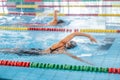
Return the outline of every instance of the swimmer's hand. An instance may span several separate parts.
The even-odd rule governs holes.
[[[94,37],[90,36],[89,38],[91,42],[93,42],[97,43],[97,41]]]
[[[80,58],[71,54],[67,52],[65,52],[63,53],[75,59],[88,64],[90,65],[94,65],[93,64]]]
[[[55,10],[55,12],[60,12],[57,10]]]

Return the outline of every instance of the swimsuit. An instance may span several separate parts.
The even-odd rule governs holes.
[[[50,53],[53,53],[55,51],[59,51],[57,49],[59,48],[52,49],[51,47],[50,49]]]
[[[4,49],[0,49],[0,52],[5,53],[11,53],[21,55],[43,55],[44,54],[42,49],[33,48],[29,49],[22,49],[18,48],[14,49],[7,48],[9,49],[5,48],[2,48]]]
[[[23,49],[18,52],[17,54],[21,55],[19,54],[24,54],[37,55],[43,55],[42,50],[43,49],[39,49],[31,48],[32,49],[24,50]]]
[[[50,49],[50,53],[53,53],[55,51],[59,51],[59,48],[61,48],[61,46],[54,49],[50,48],[48,49]],[[66,46],[63,47],[66,49]]]

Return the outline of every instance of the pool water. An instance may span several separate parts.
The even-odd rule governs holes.
[[[114,33],[115,34],[105,33],[88,33],[94,36],[97,39],[98,43],[91,43],[88,38],[80,36],[73,39],[74,40],[77,42],[77,47],[67,51],[77,56],[94,64],[94,66],[101,67],[112,67],[119,68],[120,64],[120,53],[119,55],[120,47],[120,34]],[[0,78],[4,80],[6,79],[11,80],[88,80],[86,79],[93,80],[118,80],[120,77],[120,75],[118,74],[114,74],[94,72],[76,71],[63,70],[47,69],[34,68],[14,67],[4,66],[0,66]],[[19,48],[23,49],[34,48],[38,48],[45,49],[49,47],[53,44],[57,42],[62,39],[70,33],[53,32],[37,31],[8,31],[0,30],[0,48]],[[80,65],[89,65],[71,58],[71,57],[68,56],[64,54],[57,54],[38,56],[29,56],[31,55],[26,56],[22,55],[22,56],[15,54],[9,54],[1,53],[0,55],[0,59],[3,60],[7,60],[24,61],[35,62],[48,63],[61,64]],[[61,27],[67,28],[76,28],[80,27],[76,25],[76,27],[71,27],[70,26],[71,25],[73,26],[73,22],[79,22],[78,21],[78,20],[82,20],[80,22],[85,20],[89,20],[89,18],[82,18],[84,19],[79,18],[75,21],[76,19],[70,18],[64,19],[69,22],[69,26],[69,27],[66,25]],[[44,22],[40,22],[43,23],[48,22],[53,18],[49,18],[48,21],[46,17],[45,19],[40,20],[39,22],[43,20],[44,20]],[[6,24],[6,25],[12,25],[17,22],[13,22],[16,17],[15,17],[11,19],[11,24]],[[22,22],[26,23],[24,22],[28,23],[27,19],[24,17],[22,21]],[[1,24],[1,25],[5,25],[5,24],[2,24],[9,18],[3,18],[3,22]],[[104,29],[104,25],[102,24],[101,25]],[[36,18],[30,17],[34,19]],[[20,20],[22,19],[20,18],[19,18]]]
[[[26,26],[24,25],[20,25],[23,24],[46,24],[52,20],[53,18],[54,17],[49,17],[45,16],[41,17],[40,15],[40,17],[36,16],[37,17],[29,16],[15,16],[9,15],[8,17],[4,17],[0,18],[0,26]],[[62,17],[63,18],[59,18],[59,20],[63,20],[65,23],[62,24],[62,26],[66,26],[70,24],[69,23],[72,21],[67,19],[66,19]],[[61,27],[61,25],[58,25],[55,27]],[[38,27],[38,25],[37,25],[33,27]],[[50,27],[48,26],[43,26],[46,27]],[[7,23],[6,24],[6,22],[7,22]],[[29,27],[30,27],[30,26],[29,25]],[[40,27],[40,26],[39,25],[39,27]],[[41,27],[42,27],[42,26],[41,25]]]

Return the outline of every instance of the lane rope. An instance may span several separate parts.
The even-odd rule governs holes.
[[[40,8],[51,7],[49,8],[54,7],[91,7],[89,8],[96,7],[118,7],[119,9],[120,5],[114,4],[112,5],[0,5],[0,7],[4,7],[13,8],[36,8],[34,9],[39,8]]]
[[[120,30],[116,30],[104,29],[74,29],[60,28],[45,28],[41,27],[43,28],[39,27],[18,27],[4,26],[0,26],[0,30],[9,30],[22,31],[30,31],[28,30],[33,31],[49,31],[62,32],[82,32],[95,33],[120,33]]]
[[[104,17],[108,16],[115,17],[119,17],[120,15],[120,14],[69,14],[59,13],[58,16],[100,16]],[[24,13],[18,12],[10,12],[6,13],[0,13],[0,16],[9,15],[9,14],[12,15],[24,15],[35,16],[39,16],[37,15],[41,16],[38,14],[42,14],[43,13],[35,12],[22,12]],[[53,16],[53,13],[49,14],[46,16]]]
[[[97,67],[91,66],[77,65],[73,65],[61,64],[57,64],[45,63],[31,62],[17,61],[4,60],[0,60],[0,66],[12,66],[19,67],[34,68],[38,68],[49,69],[64,70],[80,71],[93,72],[109,73],[120,74],[120,68],[109,68]]]

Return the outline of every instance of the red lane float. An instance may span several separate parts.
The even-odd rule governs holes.
[[[117,68],[109,68],[108,71],[110,73],[115,73],[113,74],[119,73],[119,69]]]
[[[4,60],[0,60],[0,65],[9,66],[14,66],[25,67],[29,67],[30,66],[30,62],[24,62],[12,61]]]
[[[117,71],[120,75],[120,67]]]
[[[29,30],[42,31],[51,31],[64,32],[72,32],[72,29],[68,29],[60,28],[28,28],[28,30]],[[80,30],[76,30],[76,32],[78,31]]]
[[[120,33],[120,30],[117,30],[117,33]]]

